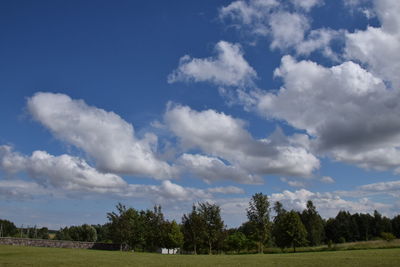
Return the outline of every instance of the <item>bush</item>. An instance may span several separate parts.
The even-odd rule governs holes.
[[[387,241],[388,242],[389,242],[395,239],[396,237],[391,233],[386,232],[382,232],[381,235],[382,239]]]

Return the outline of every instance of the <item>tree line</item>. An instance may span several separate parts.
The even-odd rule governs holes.
[[[376,239],[384,239],[389,240],[400,237],[400,214],[391,219],[383,216],[377,210],[372,214],[355,213],[351,214],[347,211],[339,211],[336,217],[325,220],[319,214],[312,201],[308,201],[304,211],[286,210],[281,203],[276,201],[272,206],[266,194],[258,193],[252,196],[247,209],[247,221],[237,228],[227,228],[222,220],[220,206],[207,202],[194,204],[190,212],[183,215],[180,222],[165,220],[161,206],[155,206],[153,210],[138,210],[119,203],[114,211],[107,213],[108,222],[102,225],[87,225],[64,227],[55,233],[54,239],[113,243],[120,244],[121,249],[152,252],[160,248],[174,249],[179,248],[183,251],[196,254],[208,254],[225,252],[234,253],[246,252],[251,253],[255,252],[263,253],[265,247],[278,247],[282,249],[290,249],[295,252],[297,247],[358,241],[364,241]],[[5,220],[0,220],[1,236],[18,236],[23,231],[16,228],[12,222]],[[48,230],[42,228],[25,232],[24,237],[32,237],[35,232],[37,237],[49,238]]]

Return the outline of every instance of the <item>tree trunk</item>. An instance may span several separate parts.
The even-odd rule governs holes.
[[[213,254],[212,253],[212,244],[209,240],[209,255]]]
[[[195,242],[194,245],[194,254],[197,255],[197,246]]]

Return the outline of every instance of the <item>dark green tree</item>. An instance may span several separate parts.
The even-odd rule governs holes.
[[[308,244],[312,246],[320,245],[322,242],[324,238],[324,224],[323,220],[317,211],[316,208],[311,200],[310,199],[307,203],[307,209],[303,210],[301,217],[303,223],[307,231],[307,236]]]
[[[270,210],[270,204],[267,196],[261,193],[257,193],[252,196],[251,200],[249,203],[249,207],[247,210],[247,215],[248,219],[251,223],[255,225],[256,232],[258,244],[258,252],[263,253],[264,244],[270,234],[270,220],[269,216]]]
[[[287,212],[283,215],[283,231],[282,235],[285,242],[285,247],[292,247],[294,252],[296,252],[296,247],[303,246],[307,244],[307,232],[300,218],[299,214],[295,211],[291,210],[293,211]]]
[[[227,246],[229,251],[235,251],[238,253],[246,247],[247,243],[247,239],[245,235],[241,232],[239,231],[235,231],[237,232],[232,233],[227,237],[226,242]]]
[[[116,206],[117,212],[112,212],[107,214],[110,224],[109,231],[111,239],[114,243],[120,244],[121,251],[123,247],[128,246],[133,249],[140,245],[143,239],[143,227],[141,219],[138,211],[132,208],[127,208],[120,203]]]
[[[285,215],[287,212],[279,201],[276,201],[274,205],[275,216],[273,220],[272,231],[272,235],[275,243],[279,248],[284,249],[287,245],[285,234]]]
[[[398,238],[400,238],[400,215],[395,216],[391,221],[392,225],[392,231],[394,235]]]
[[[220,206],[206,202],[204,203],[199,203],[199,209],[198,207],[200,218],[202,219],[204,227],[204,241],[206,242],[208,249],[208,254],[212,254],[213,245],[218,242],[223,234],[224,227],[224,223],[221,217],[220,212]]]
[[[203,238],[205,226],[204,221],[197,210],[197,206],[193,205],[192,210],[189,214],[184,214],[182,218],[182,231],[184,235],[184,244],[186,249],[193,249],[195,255],[198,251],[198,250]]]
[[[168,221],[164,222],[163,232],[164,236],[163,241],[165,248],[170,249],[181,248],[183,244],[184,238],[183,234],[181,230],[181,228],[174,220],[172,222],[168,222]]]
[[[17,232],[17,228],[13,222],[6,220],[0,220],[0,237],[10,237],[16,235],[18,231]]]

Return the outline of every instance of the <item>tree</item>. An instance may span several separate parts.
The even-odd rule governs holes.
[[[258,249],[259,253],[263,253],[264,242],[266,241],[269,235],[270,231],[269,207],[268,196],[261,193],[257,193],[252,196],[251,200],[249,203],[249,207],[247,210],[247,216],[250,222],[254,224],[256,229],[256,233],[258,242]]]
[[[16,234],[17,234],[17,228],[13,222],[6,220],[1,220],[0,218],[0,237],[4,237],[13,236]]]
[[[147,251],[155,251],[159,248],[163,246],[163,227],[165,222],[163,212],[162,214],[162,209],[160,205],[155,205],[152,211],[147,209],[145,212],[141,212],[141,220],[143,221],[144,233],[143,242]]]
[[[302,222],[301,221],[299,214],[295,211],[291,210],[293,211],[288,212],[284,215],[285,235],[287,243],[287,247],[291,246],[292,247],[294,252],[296,252],[296,247],[302,246],[307,244],[307,232]]]
[[[169,249],[180,248],[182,247],[183,243],[184,237],[179,225],[173,220],[172,222],[165,221],[163,229],[164,229],[164,236],[163,240],[165,248]]]
[[[311,200],[310,199],[307,203],[307,209],[306,209],[302,212],[301,217],[303,223],[307,231],[307,238],[309,245],[314,246],[319,245],[321,244],[324,237],[324,225],[323,220],[316,210],[316,208]]]
[[[239,254],[241,250],[243,250],[246,246],[247,242],[247,238],[246,237],[242,232],[237,231],[231,234],[230,234],[226,240],[226,244],[227,244],[229,250],[233,250],[237,252]]]
[[[204,222],[199,214],[195,205],[194,206],[193,204],[191,213],[187,214],[188,215],[184,214],[182,218],[182,229],[184,236],[184,244],[185,244],[187,248],[192,248],[194,252],[194,254],[197,254],[197,250],[202,240],[202,238],[204,231]]]
[[[400,238],[400,215],[395,216],[391,221],[392,225],[392,230],[394,235],[398,238]]]
[[[275,244],[282,249],[286,248],[285,225],[285,215],[287,212],[279,201],[277,201],[274,205],[275,216],[273,221],[272,232]]]
[[[140,244],[143,239],[142,224],[138,211],[132,208],[127,208],[120,203],[116,207],[118,212],[112,212],[107,214],[110,224],[109,231],[111,239],[114,243],[119,243],[121,251],[124,246],[129,246],[130,248],[134,248]]]
[[[213,244],[217,242],[221,237],[223,232],[224,226],[220,213],[220,208],[219,205],[207,203],[199,203],[199,214],[204,223],[204,235],[205,241],[208,246],[208,250],[209,254],[213,254],[212,253]]]

